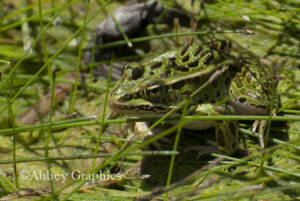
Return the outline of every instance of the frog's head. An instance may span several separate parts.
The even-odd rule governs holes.
[[[135,62],[129,64],[124,67],[122,71],[122,77],[110,95],[109,105],[111,109],[117,112],[134,116],[160,116],[179,104],[180,102],[188,97],[206,81],[215,70],[221,67],[225,57],[230,50],[230,44],[224,40],[215,40],[208,43],[195,43],[192,45],[186,45],[183,49],[179,49],[167,52],[142,65]]]
[[[122,70],[122,77],[113,90],[110,95],[109,107],[115,111],[121,113],[139,117],[140,116],[157,116],[169,110],[169,106],[167,104],[163,103],[166,92],[166,88],[164,84],[161,80],[155,78],[155,76],[151,77],[143,75],[146,74],[144,66],[134,62],[125,66]]]

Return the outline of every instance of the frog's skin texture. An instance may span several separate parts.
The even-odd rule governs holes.
[[[122,77],[113,90],[110,95],[109,106],[116,112],[138,117],[158,117],[163,115],[182,102],[185,98],[190,98],[190,104],[188,107],[188,115],[202,115],[241,114],[245,115],[252,114],[267,114],[269,111],[271,88],[267,80],[267,76],[265,70],[254,56],[247,52],[242,54],[237,58],[230,55],[231,43],[225,40],[215,40],[205,43],[200,43],[196,42],[181,49],[170,51],[144,64],[134,62],[125,66],[122,72]],[[198,121],[184,126],[189,129],[196,129],[200,130],[215,126],[217,146],[219,150],[228,154],[233,154],[237,147],[238,134],[236,121]],[[198,93],[192,97],[189,96],[206,82],[212,78],[216,71],[224,71]]]

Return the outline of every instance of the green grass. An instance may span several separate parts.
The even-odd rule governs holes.
[[[32,3],[26,0],[17,1],[7,0],[1,2],[0,55],[1,80],[0,87],[0,197],[8,199],[21,189],[32,189],[38,193],[34,198],[41,200],[93,200],[134,200],[141,197],[168,200],[294,200],[300,198],[300,159],[299,155],[300,145],[300,84],[299,59],[300,3],[296,1],[214,1],[209,3],[205,1],[204,9],[200,10],[200,1],[196,1],[193,7],[194,13],[194,21],[198,22],[198,28],[193,30],[183,25],[178,29],[157,23],[148,26],[141,36],[130,38],[124,32],[120,24],[116,25],[122,30],[123,40],[87,48],[87,44],[97,26],[108,14],[125,3],[120,1],[88,1],[76,0],[54,1],[39,1]],[[260,58],[262,62],[273,70],[273,77],[279,78],[279,84],[274,93],[280,96],[281,104],[277,111],[278,116],[248,116],[244,115],[190,116],[170,117],[171,113],[182,108],[187,108],[190,100],[185,100],[170,112],[160,118],[124,118],[106,119],[109,109],[107,105],[109,92],[115,83],[110,80],[113,63],[135,59],[146,60],[169,49],[183,46],[190,37],[204,41],[214,38],[226,38],[232,40],[234,56],[242,49],[247,49]],[[239,120],[240,148],[249,154],[245,156],[226,156],[215,153],[207,154],[197,157],[199,152],[186,150],[197,145],[209,146],[214,139],[213,130],[192,132],[182,130],[182,126],[192,120]],[[48,115],[40,118],[40,122],[35,125],[19,125],[18,117],[48,91],[54,94],[54,86],[59,83],[70,83],[73,87],[61,104],[57,104],[53,95],[50,101],[50,110]],[[95,62],[86,65],[82,63],[84,52],[121,46],[131,44],[137,54],[120,58],[115,56],[111,61]],[[132,176],[126,175],[121,179],[111,183],[105,182],[92,185],[86,180],[77,180],[70,177],[73,170],[78,170],[82,173],[91,174],[102,172],[108,174],[119,168],[120,173],[137,170],[136,165],[142,160],[144,164],[139,166],[139,174]],[[57,174],[69,174],[65,182],[53,180],[23,180],[20,173],[25,170],[31,173],[41,170]],[[152,121],[151,129],[161,127],[166,129],[147,139],[141,140],[142,133],[137,136],[132,128],[132,122]],[[258,134],[251,132],[251,122],[245,120],[265,120],[269,122],[265,142],[267,146],[263,150],[259,147]],[[110,64],[110,72],[107,78],[96,77],[97,81],[93,83],[93,74],[96,66],[103,63]],[[161,2],[168,8],[176,3],[180,4],[188,13],[192,10],[190,2],[178,1]],[[69,72],[76,72],[75,80],[71,81],[64,78]],[[162,150],[156,151],[146,149],[158,142]],[[88,81],[81,82],[78,75],[82,69]],[[175,119],[179,120],[179,124],[169,127],[167,122]],[[192,97],[204,89],[208,82],[195,91]],[[149,46],[147,52],[140,47]],[[28,195],[22,199],[32,199]]]

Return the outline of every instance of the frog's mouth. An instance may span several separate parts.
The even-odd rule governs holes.
[[[124,103],[116,101],[111,99],[109,102],[109,107],[114,111],[122,114],[127,115],[138,117],[155,117],[160,116],[163,114],[164,114],[170,110],[170,107],[165,105],[159,104],[155,104],[148,102],[141,103],[137,104],[134,102],[126,102]]]

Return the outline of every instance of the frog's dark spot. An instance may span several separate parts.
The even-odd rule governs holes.
[[[176,61],[175,63],[176,58],[172,57],[171,59],[170,57],[168,63],[170,67],[174,67],[177,66]]]
[[[212,82],[212,86],[215,88],[217,88],[218,83],[217,80],[215,80]]]
[[[247,79],[247,81],[249,84],[252,78],[252,75],[250,74],[248,74]]]
[[[189,55],[187,55],[183,57],[181,61],[183,62],[187,62],[189,59],[190,58]]]
[[[216,97],[220,97],[220,91],[217,91],[216,93]]]
[[[221,40],[221,49],[224,50],[225,49],[227,45],[227,41],[225,40]],[[231,43],[229,41],[228,47],[230,48],[231,47]]]
[[[242,97],[243,98],[239,98],[239,102],[244,103],[246,100],[246,98]]]
[[[188,66],[189,67],[197,67],[199,63],[199,60],[195,60],[195,61],[189,63]]]
[[[232,122],[229,123],[229,128],[232,135],[235,136],[236,136],[236,127],[234,123]]]
[[[153,76],[155,73],[151,71],[149,72],[149,76]]]
[[[245,75],[249,72],[248,71],[246,68],[244,71],[243,69],[242,76],[245,77],[247,76]]]
[[[205,65],[210,65],[210,64],[214,57],[212,54],[209,54],[204,58],[203,63]]]
[[[225,142],[224,135],[222,131],[222,130],[219,129],[217,133],[217,142],[218,142],[220,146],[224,147],[225,146]]]
[[[190,96],[188,95],[192,94],[192,92],[188,90],[187,90],[185,91],[184,91],[183,95],[185,95]]]
[[[232,145],[232,148],[235,149],[236,149],[236,147],[237,143],[235,141]]]
[[[143,75],[143,71],[139,68],[133,68],[132,71],[132,79],[135,80],[139,78]]]
[[[230,78],[228,77],[226,77],[225,80],[225,84],[228,86],[230,82]]]
[[[188,72],[190,70],[186,67],[182,66],[175,66],[174,69],[180,71],[184,72]]]
[[[205,95],[205,100],[208,101],[209,99],[208,95],[206,93]]]
[[[240,88],[244,87],[243,86],[242,81],[240,75],[236,75],[234,79],[235,82],[237,87]]]
[[[187,51],[190,45],[186,45],[182,50],[180,53],[181,56],[183,56]]]
[[[202,51],[203,47],[202,46],[198,46],[195,52],[194,51],[194,56],[196,56]]]
[[[180,81],[176,83],[175,82],[172,86],[173,89],[181,89],[184,85],[185,87],[185,81],[181,80],[183,81]]]
[[[230,90],[230,94],[234,93],[233,92],[233,90]]]
[[[236,81],[236,85],[239,89],[240,88],[243,86],[241,82],[240,81]]]
[[[149,68],[153,69],[160,68],[162,66],[162,62],[158,62],[156,63]]]
[[[160,74],[160,78],[165,79],[169,78],[171,74],[171,71],[169,70],[167,70],[165,71]]]

